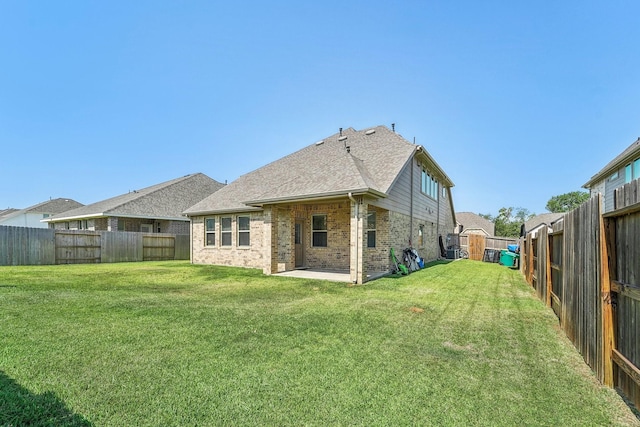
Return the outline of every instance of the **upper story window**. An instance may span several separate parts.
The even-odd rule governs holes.
[[[250,216],[237,216],[238,240],[238,246],[250,246]]]
[[[437,179],[430,174],[423,168],[421,175],[421,191],[425,194],[437,200],[438,198],[438,183]]]
[[[327,215],[312,215],[312,245],[315,247],[327,247]]]
[[[640,158],[639,158],[634,161],[630,163],[625,166],[625,183],[631,182],[633,180],[640,178]]]
[[[215,246],[216,242],[216,223],[215,218],[205,218],[205,246]]]

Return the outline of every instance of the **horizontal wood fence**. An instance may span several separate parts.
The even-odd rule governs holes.
[[[486,236],[478,234],[459,235],[460,248],[466,250],[469,255],[469,259],[481,261],[484,259],[485,249],[502,250],[507,249],[508,245],[519,243],[518,239],[506,237]]]
[[[638,196],[638,180],[616,190],[614,210],[605,214],[601,212],[602,196],[594,197],[576,209],[566,214],[549,229],[545,227],[533,233],[529,233],[521,243],[521,270],[527,281],[535,290],[537,294],[556,314],[565,333],[603,384],[618,388],[640,410],[640,305],[640,200]]]
[[[188,260],[190,256],[190,236],[159,233],[57,230],[6,226],[0,226],[0,266],[15,265],[43,265],[62,264],[127,262],[161,260]]]

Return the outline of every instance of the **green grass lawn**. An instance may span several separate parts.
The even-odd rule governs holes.
[[[557,326],[557,319],[536,297],[517,272],[498,265],[462,260],[450,263],[437,263],[409,276],[384,278],[356,287],[330,282],[266,276],[255,270],[193,265],[183,262],[27,267],[0,267],[0,425],[154,426],[259,425],[476,425],[481,426],[544,425],[549,426],[640,425],[615,391],[601,386]]]

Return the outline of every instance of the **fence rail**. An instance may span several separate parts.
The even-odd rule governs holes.
[[[521,270],[526,280],[559,318],[561,327],[603,384],[620,389],[636,407],[640,410],[640,330],[637,326],[640,322],[640,208],[637,180],[616,190],[614,211],[602,214],[602,196],[594,197],[553,224],[551,229],[544,228],[534,233],[529,233],[521,244]]]
[[[15,265],[37,265],[128,262],[141,261],[190,259],[190,235],[179,235],[160,233],[148,233],[126,232],[56,230],[6,226],[0,226],[0,266]]]

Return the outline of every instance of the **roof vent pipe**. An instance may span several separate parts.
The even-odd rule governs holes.
[[[341,127],[340,126],[339,131],[340,136],[342,136],[342,132],[343,128]]]
[[[395,123],[393,123],[391,124],[392,128],[392,130],[395,134]]]

